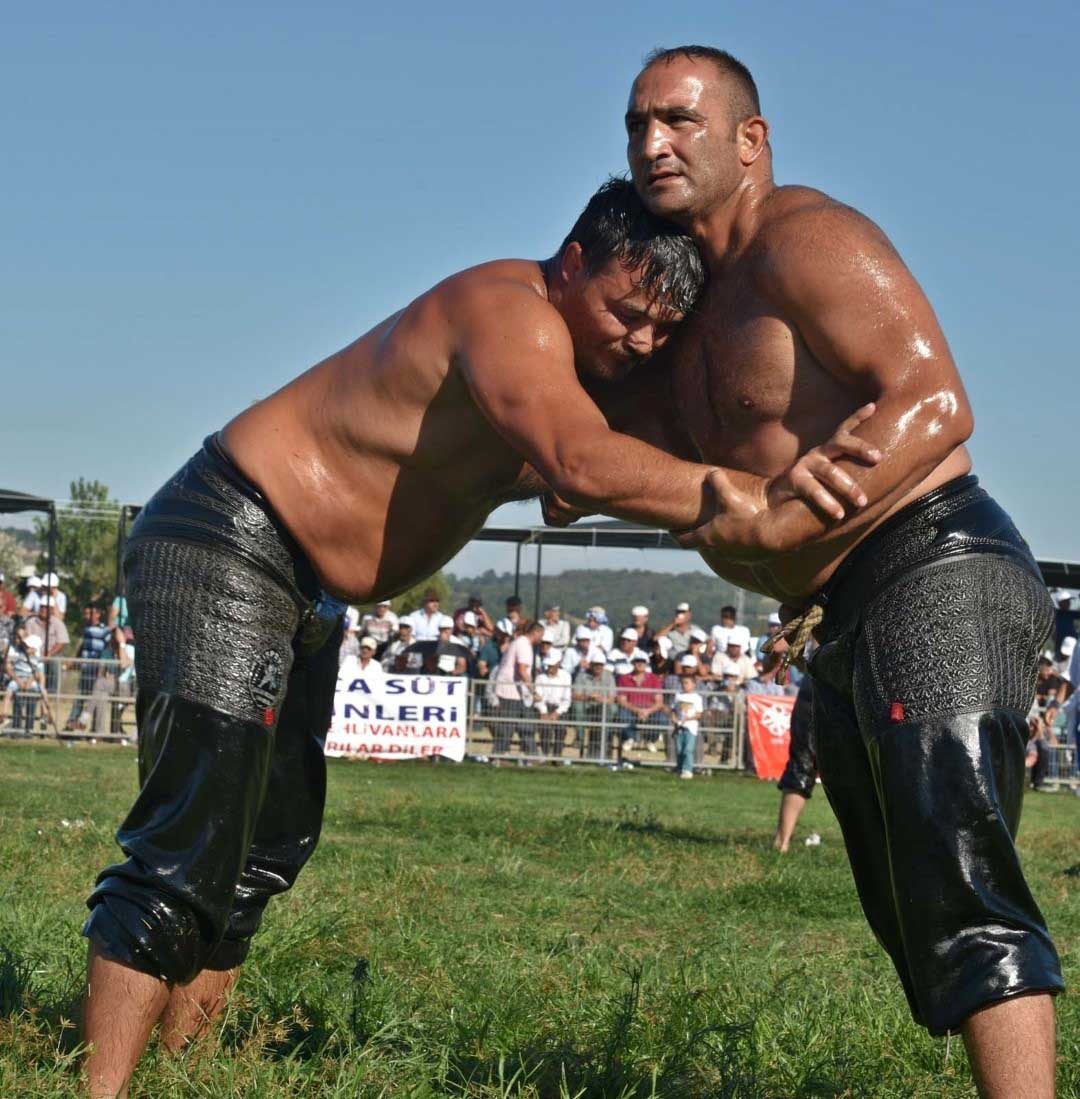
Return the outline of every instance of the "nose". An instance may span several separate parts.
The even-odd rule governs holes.
[[[651,354],[656,344],[653,325],[641,325],[628,332],[626,342],[628,349],[636,356],[644,358]]]
[[[666,127],[656,120],[650,120],[645,129],[642,152],[645,158],[651,162],[661,159],[665,156],[670,155],[669,133]]]

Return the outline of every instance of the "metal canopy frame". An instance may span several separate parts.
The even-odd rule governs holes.
[[[0,490],[0,514],[7,514],[34,511],[45,512],[48,516],[47,555],[49,573],[56,573],[57,510],[55,501],[49,499],[11,490]],[[43,650],[47,655],[49,647],[52,602],[50,598],[45,605],[45,632]]]

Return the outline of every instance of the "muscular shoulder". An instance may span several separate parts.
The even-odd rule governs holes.
[[[868,277],[872,280],[885,280],[904,268],[899,256],[881,229],[865,215],[817,190],[801,187],[781,187],[775,191],[764,207],[758,229],[742,260],[745,275],[768,297],[803,297],[817,286],[830,283],[838,277]]]
[[[450,324],[464,346],[496,339],[503,345],[541,347],[564,350],[570,346],[570,336],[562,317],[547,299],[538,265],[534,262],[521,260],[500,260],[470,268],[444,281],[434,289]]]

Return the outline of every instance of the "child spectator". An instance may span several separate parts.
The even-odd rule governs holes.
[[[699,725],[700,720],[704,712],[704,703],[702,697],[696,688],[696,678],[691,675],[683,675],[680,680],[681,691],[675,695],[672,713],[675,736],[675,744],[676,766],[680,779],[691,779],[693,775]]]

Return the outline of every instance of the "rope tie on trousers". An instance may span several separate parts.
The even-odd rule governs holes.
[[[781,654],[779,667],[776,676],[776,682],[782,685],[787,682],[789,665],[793,664],[802,671],[806,671],[805,651],[814,629],[820,624],[824,617],[824,607],[822,603],[813,603],[805,611],[789,620],[776,635],[765,642],[762,647],[763,651],[771,654],[776,644],[781,640],[787,641],[787,649]]]

